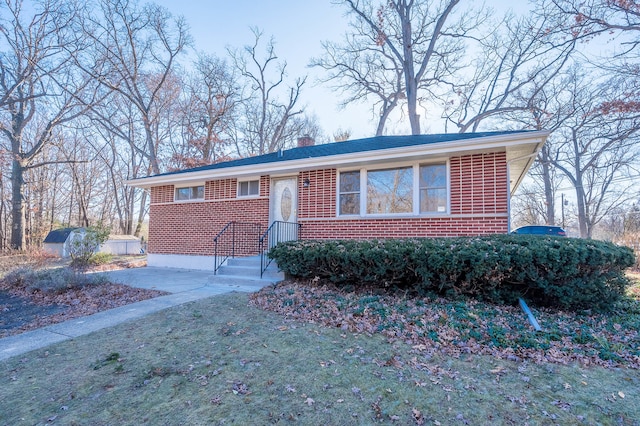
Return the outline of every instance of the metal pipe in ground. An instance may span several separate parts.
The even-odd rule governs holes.
[[[531,311],[524,300],[525,299],[519,298],[519,302],[520,306],[527,315],[529,320],[529,321],[536,331],[540,331],[542,330],[539,324]]]

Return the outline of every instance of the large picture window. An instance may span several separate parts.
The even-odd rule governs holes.
[[[360,214],[360,171],[353,171],[351,172],[344,172],[340,174],[339,194],[339,215],[355,215]]]
[[[413,170],[410,166],[405,168],[382,170],[367,171],[367,214],[382,214],[411,213],[413,210]]]
[[[366,215],[443,214],[448,212],[448,179],[447,166],[444,162],[433,164],[416,164],[393,168],[365,169],[350,171],[340,172],[338,186],[338,215],[344,216],[349,215],[365,216]]]
[[[200,200],[204,199],[204,185],[197,186],[187,187],[175,188],[175,200],[177,201]]]

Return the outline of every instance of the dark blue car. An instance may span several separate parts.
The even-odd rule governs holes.
[[[525,226],[518,228],[511,233],[514,234],[539,235],[548,235],[566,237],[566,231],[560,227],[556,226],[542,225],[531,225],[529,226]]]

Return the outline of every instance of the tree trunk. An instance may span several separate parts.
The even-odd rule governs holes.
[[[12,219],[11,242],[11,248],[22,251],[26,249],[26,227],[24,187],[24,177],[25,167],[19,160],[14,159],[12,163],[12,175],[11,179],[12,185]]]
[[[545,199],[546,213],[546,223],[549,225],[555,225],[555,201],[551,175],[551,167],[548,149],[544,147],[542,148],[540,161],[542,170],[542,175]]]
[[[587,223],[587,210],[585,202],[584,193],[581,177],[577,180],[576,190],[578,217],[580,237],[585,238],[591,238],[589,226],[588,228]]]
[[[159,174],[160,172],[159,162],[158,162],[156,146],[154,142],[153,132],[148,117],[145,117],[144,122],[145,132],[146,136],[147,154],[153,174]]]
[[[412,135],[420,135],[420,117],[417,113],[417,83],[415,74],[413,50],[413,46],[411,22],[411,17],[408,11],[404,15],[404,10],[401,12],[403,44],[403,62],[405,81],[406,93],[408,112]],[[402,10],[407,6],[401,6]]]
[[[134,234],[135,237],[139,237],[141,232],[141,230],[145,215],[145,210],[147,195],[147,191],[143,191],[141,199],[140,206],[139,214],[136,227]]]

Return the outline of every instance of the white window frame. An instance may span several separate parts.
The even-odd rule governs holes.
[[[412,214],[415,213],[415,174],[416,170],[414,165],[408,164],[410,165],[395,165],[391,167],[372,167],[366,169],[365,186],[365,207],[364,214],[367,216],[388,216],[393,217]],[[394,213],[368,213],[369,181],[369,172],[384,172],[398,170],[400,169],[411,170],[411,209],[410,211]],[[363,191],[361,186],[361,198]]]
[[[418,174],[417,179],[417,183],[415,187],[417,190],[417,194],[414,193],[414,201],[417,201],[418,205],[417,207],[419,214],[424,215],[435,215],[440,214],[440,215],[449,213],[450,209],[450,186],[449,184],[450,180],[449,167],[448,162],[430,162],[428,163],[422,163],[418,164],[416,169]],[[437,211],[433,211],[421,212],[421,204],[420,193],[422,188],[420,185],[420,168],[424,166],[442,166],[443,164],[445,167],[445,185],[444,187],[446,196],[445,211],[443,212]],[[431,189],[440,189],[440,187],[431,187]]]
[[[246,179],[238,180],[237,185],[237,198],[255,198],[260,196],[260,178],[255,178],[251,179]],[[257,182],[257,193],[253,194],[249,193],[246,195],[241,195],[241,184],[243,183],[247,183],[247,188],[249,191],[250,187],[250,183],[252,182]]]
[[[336,205],[337,215],[340,216],[347,216],[356,217],[361,215],[362,209],[362,170],[358,169],[353,170],[345,170],[341,173],[346,173],[359,172],[360,183],[358,192],[349,191],[347,192],[342,192],[340,184],[340,176],[338,176],[337,183],[337,195],[336,199],[337,201]],[[356,194],[356,192],[359,196],[359,213],[340,214],[341,199],[342,194]]]
[[[336,204],[335,209],[337,217],[346,218],[352,218],[356,217],[365,218],[377,218],[381,217],[388,218],[426,216],[442,216],[450,214],[451,191],[450,186],[450,164],[449,159],[444,159],[440,158],[427,161],[394,163],[390,164],[371,165],[367,167],[355,168],[346,168],[338,171],[338,175],[336,181]],[[408,213],[379,213],[371,214],[367,213],[367,204],[368,188],[367,190],[368,171],[389,170],[402,168],[413,167],[413,181],[413,211]],[[446,194],[447,198],[446,203],[446,211],[442,212],[420,212],[420,167],[428,165],[441,165],[445,164]],[[360,214],[340,214],[340,173],[360,171]]]
[[[174,186],[174,202],[181,203],[195,202],[199,202],[204,201],[205,197],[205,184],[203,181],[202,183],[198,183],[186,185]],[[193,188],[197,188],[202,186],[202,197],[200,198],[179,199],[178,198],[178,191],[181,189],[190,188],[193,192]]]

